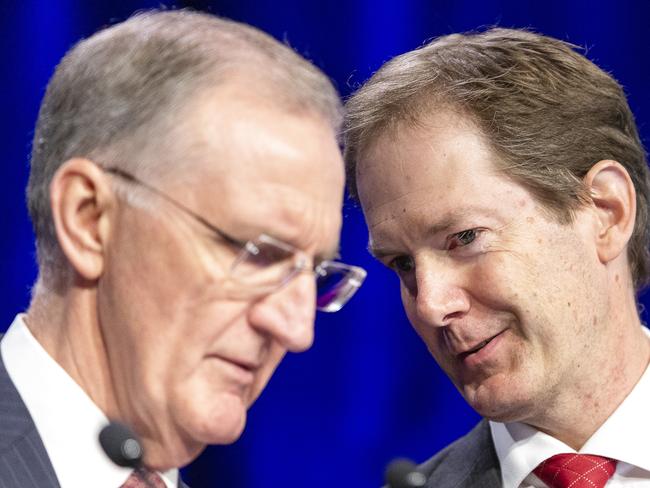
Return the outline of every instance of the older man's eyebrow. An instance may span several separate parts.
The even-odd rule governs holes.
[[[374,246],[370,241],[367,246],[367,251],[376,259],[380,260],[386,256],[400,254],[400,252],[396,250],[379,246]]]
[[[337,260],[341,258],[340,249],[340,242],[338,242],[336,246],[328,251],[319,253],[316,254],[314,258],[315,262],[319,263],[323,261],[330,260]]]

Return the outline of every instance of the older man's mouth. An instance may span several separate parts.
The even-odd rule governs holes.
[[[246,386],[252,384],[255,378],[257,372],[260,366],[258,362],[252,360],[248,360],[232,356],[228,357],[217,355],[211,355],[210,358],[217,361],[220,364],[221,374],[228,378],[232,381],[241,386]]]

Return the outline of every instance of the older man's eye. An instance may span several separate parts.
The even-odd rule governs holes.
[[[472,243],[476,238],[478,233],[478,229],[469,229],[455,234],[451,236],[448,242],[447,249],[452,250],[458,247],[463,247],[468,245]]]
[[[247,258],[249,262],[261,267],[269,266],[288,261],[293,258],[293,253],[279,247],[265,243],[252,244],[250,242],[246,244]]]
[[[413,260],[410,256],[398,256],[389,263],[389,267],[396,271],[399,274],[409,273],[413,270],[415,266]]]

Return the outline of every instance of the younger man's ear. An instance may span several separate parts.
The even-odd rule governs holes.
[[[636,214],[636,192],[632,181],[626,169],[618,162],[611,160],[602,160],[595,164],[589,171],[583,180],[594,204],[596,210],[598,231],[596,236],[597,242],[597,250],[600,261],[604,263],[610,262],[622,253],[625,249],[633,232]]]
[[[56,171],[50,186],[50,203],[58,241],[63,252],[78,275],[89,281],[97,280],[102,275],[104,264],[104,253],[109,227],[108,211],[113,203],[114,195],[111,189],[109,178],[102,169],[90,160],[83,158],[73,158],[68,160]]]

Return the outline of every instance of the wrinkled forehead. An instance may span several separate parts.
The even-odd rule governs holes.
[[[280,239],[300,240],[299,234],[304,234],[304,240],[338,240],[344,185],[344,172],[342,159],[334,131],[326,118],[313,113],[286,110],[237,86],[220,90],[211,98],[207,98],[191,117],[193,148],[188,156],[195,161],[195,197],[215,215],[220,215],[227,211],[229,218],[238,225],[255,227]]]
[[[235,166],[228,163],[229,155],[260,157],[259,161],[255,161],[258,166],[265,154],[284,153],[287,163],[294,162],[304,163],[289,153],[304,150],[307,145],[312,145],[326,155],[337,142],[335,130],[327,116],[309,107],[286,103],[276,88],[265,82],[257,82],[241,75],[231,75],[228,81],[200,94],[187,104],[189,108],[185,115],[187,129],[186,138],[197,152],[197,159],[204,160],[210,158],[222,161],[221,167],[227,171],[241,170],[240,163]],[[288,133],[299,138],[293,140],[287,137]],[[334,170],[339,171],[339,166],[335,165]],[[217,152],[215,159],[211,152]],[[324,171],[333,169],[324,167]]]

